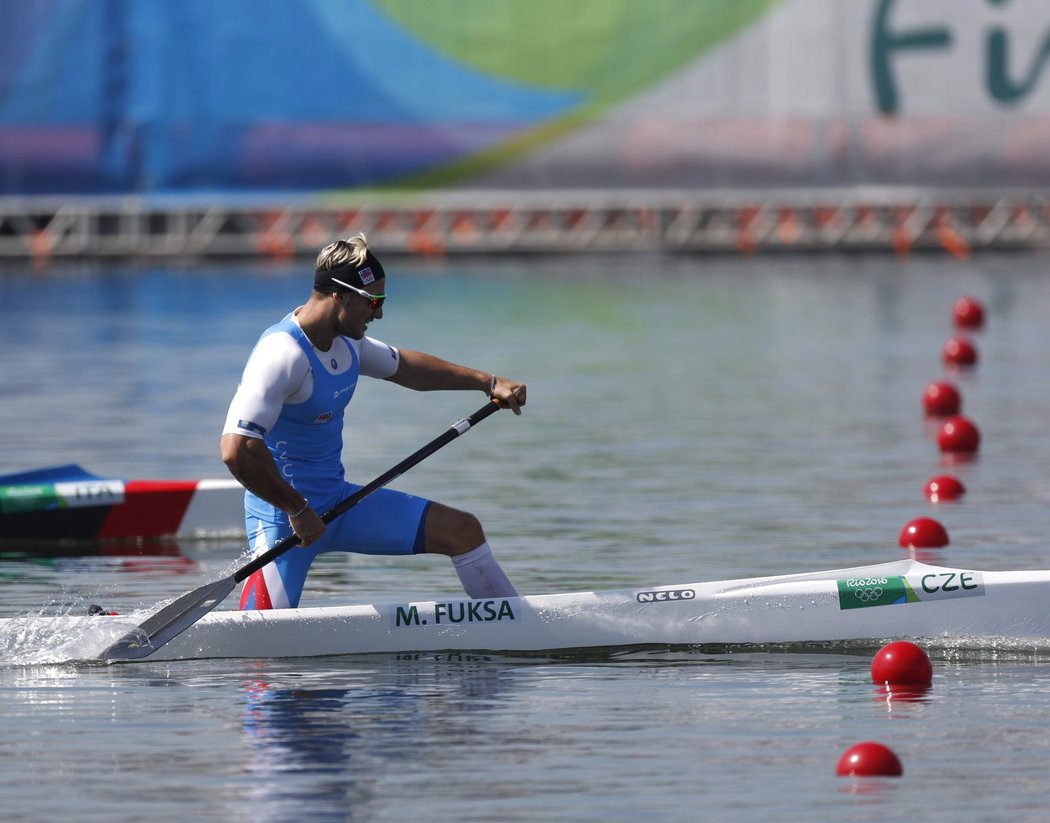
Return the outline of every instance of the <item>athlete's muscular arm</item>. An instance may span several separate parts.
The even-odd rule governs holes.
[[[526,398],[526,387],[524,383],[520,383],[471,368],[455,364],[425,353],[400,348],[398,370],[387,379],[401,386],[420,391],[445,390],[480,390],[488,393],[503,406],[511,409],[519,415]]]
[[[235,479],[245,488],[267,502],[291,515],[301,512],[307,500],[283,479],[264,440],[235,433],[225,433],[220,440],[220,453],[223,461]],[[325,525],[318,514],[307,505],[304,512],[291,519],[291,526],[304,547],[316,541],[325,531]]]

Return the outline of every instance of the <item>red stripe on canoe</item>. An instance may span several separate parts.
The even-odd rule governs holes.
[[[160,536],[176,534],[196,490],[197,481],[129,481],[125,484],[123,504],[112,507],[98,533],[98,539]]]

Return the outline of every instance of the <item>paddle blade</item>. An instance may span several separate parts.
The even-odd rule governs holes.
[[[146,620],[142,624],[113,643],[99,655],[99,659],[117,661],[145,658],[188,628],[213,609],[226,598],[236,585],[235,578],[231,576],[197,589],[181,597]]]

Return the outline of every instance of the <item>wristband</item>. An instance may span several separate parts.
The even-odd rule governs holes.
[[[497,378],[493,373],[491,380],[489,392],[489,396],[493,398],[494,394],[497,382]]]

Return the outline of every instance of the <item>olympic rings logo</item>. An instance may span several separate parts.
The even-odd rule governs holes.
[[[884,595],[884,589],[881,587],[872,587],[868,588],[857,589],[853,592],[855,596],[860,602],[867,603],[878,601]]]

